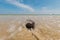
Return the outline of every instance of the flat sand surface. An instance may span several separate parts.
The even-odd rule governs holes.
[[[60,40],[60,16],[53,15],[49,15],[49,16],[47,15],[43,16],[45,15],[40,16],[42,15],[38,16],[40,15],[36,16],[38,15],[0,15],[0,40]],[[25,24],[26,24],[28,19],[31,20],[33,20],[35,23],[35,29],[34,30],[32,29],[31,31],[26,28]]]

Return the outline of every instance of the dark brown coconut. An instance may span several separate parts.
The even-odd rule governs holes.
[[[33,23],[28,23],[30,22],[26,23],[26,28],[32,30],[30,29],[34,29],[35,23],[31,21]]]

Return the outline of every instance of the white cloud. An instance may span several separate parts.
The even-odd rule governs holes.
[[[34,12],[34,9],[31,7],[27,5],[20,3],[16,0],[5,0],[9,3],[15,5],[19,7],[21,7],[28,10],[32,12]]]
[[[60,14],[60,10],[56,9],[50,9],[47,7],[42,7],[42,9],[38,11],[36,11],[40,14]]]

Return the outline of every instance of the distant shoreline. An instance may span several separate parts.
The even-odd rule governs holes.
[[[59,15],[60,17],[60,14],[0,14],[0,16],[3,15],[31,15],[35,16],[33,15],[38,16],[38,15],[41,16],[41,15],[44,16],[46,15],[47,16],[53,15],[57,15],[58,16]]]

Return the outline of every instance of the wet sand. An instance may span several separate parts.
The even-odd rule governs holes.
[[[39,15],[38,16],[36,15],[7,15],[9,16],[5,15],[0,15],[0,40],[60,40],[60,16],[52,15],[44,15],[46,16],[42,15],[43,16]],[[30,19],[34,21],[35,23],[35,29],[34,30],[32,29],[31,31],[26,28],[25,25],[27,23],[27,19]]]

